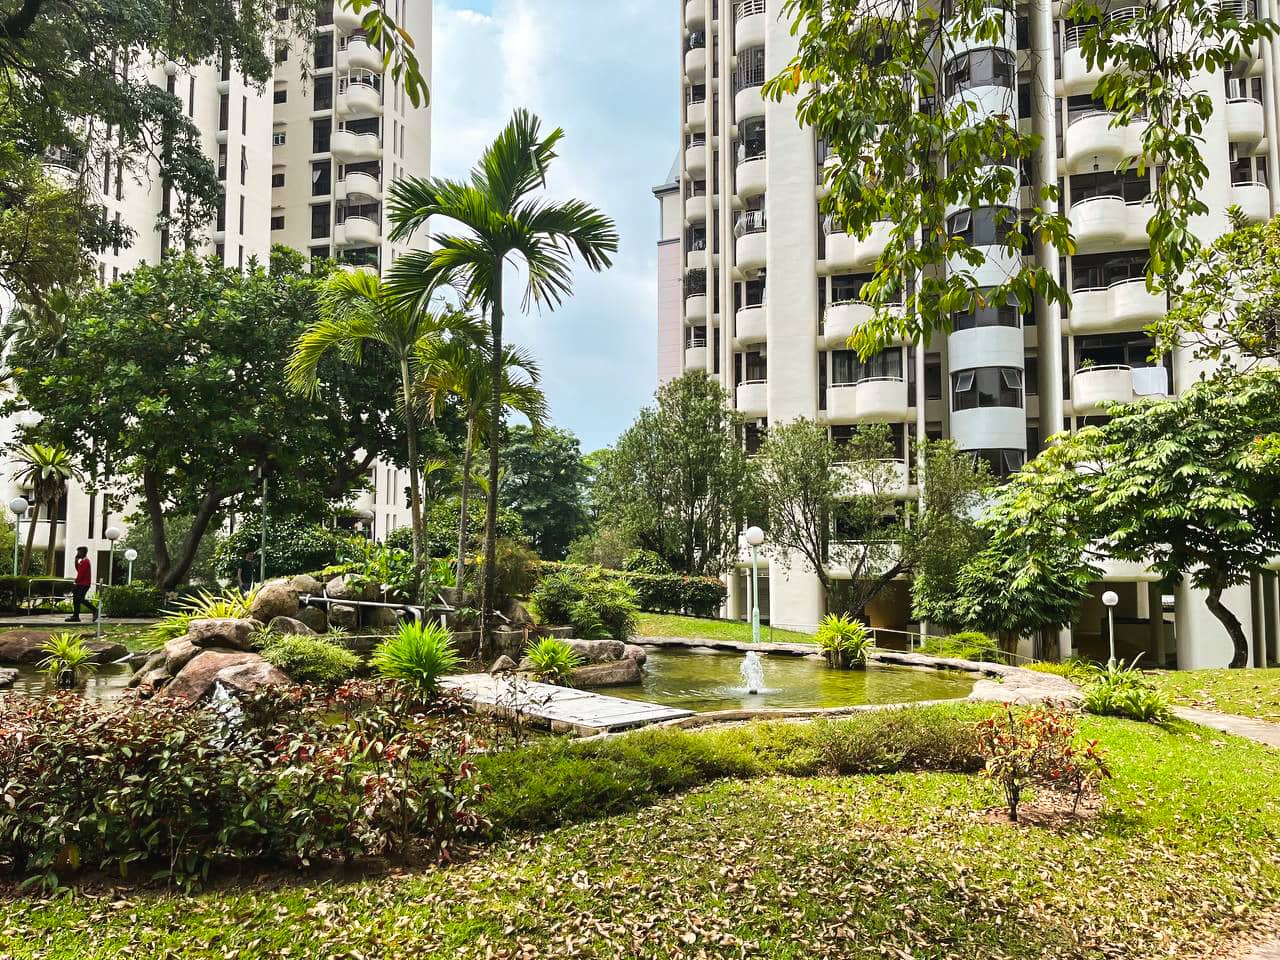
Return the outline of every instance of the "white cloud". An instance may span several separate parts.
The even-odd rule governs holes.
[[[665,177],[678,145],[678,17],[647,0],[469,0],[445,0],[436,4],[433,47],[433,172],[446,176],[463,176],[517,105],[537,112],[548,129],[560,126],[567,131],[560,158],[549,174],[548,192],[557,197],[576,197],[595,204],[618,222],[622,248],[612,269],[597,277],[583,266],[576,270],[575,297],[553,313],[510,318],[511,337],[535,350],[542,361],[555,421],[579,433],[587,450],[611,442],[651,396],[655,383],[656,255],[657,209],[649,189]]]

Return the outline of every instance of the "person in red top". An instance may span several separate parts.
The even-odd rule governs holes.
[[[91,566],[88,556],[88,548],[84,546],[77,547],[74,564],[76,575],[72,593],[73,597],[73,613],[65,622],[80,622],[80,609],[82,605],[89,610],[92,619],[96,620],[97,615],[96,610],[87,600],[87,595],[92,585],[92,577]]]

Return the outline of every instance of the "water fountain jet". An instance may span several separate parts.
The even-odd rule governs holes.
[[[759,653],[752,651],[746,654],[740,668],[741,676],[749,694],[755,695],[760,693],[764,688],[764,674],[763,661]]]

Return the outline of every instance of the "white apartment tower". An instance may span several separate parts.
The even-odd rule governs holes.
[[[678,177],[683,226],[685,370],[704,369],[723,383],[748,421],[747,442],[754,445],[770,425],[806,416],[826,424],[836,439],[864,423],[889,424],[897,447],[903,500],[917,496],[913,459],[917,437],[950,438],[1004,476],[1020,468],[1051,435],[1103,416],[1101,403],[1183,390],[1200,372],[1188,355],[1154,366],[1146,326],[1165,313],[1165,298],[1147,292],[1145,281],[1152,173],[1116,174],[1117,165],[1140,150],[1137,128],[1111,128],[1112,117],[1091,95],[1101,74],[1086,67],[1075,30],[1050,0],[1011,0],[999,44],[958,43],[943,56],[940,97],[971,100],[983,116],[1001,115],[1042,136],[1040,155],[1020,172],[1021,189],[1002,206],[952,212],[945,227],[985,252],[986,263],[974,271],[978,285],[996,285],[1015,266],[1000,243],[1043,183],[1058,183],[1078,247],[1071,257],[1040,247],[1027,254],[1058,273],[1074,304],[1068,314],[1042,303],[1024,317],[1016,307],[995,307],[952,317],[951,331],[922,346],[901,343],[863,362],[845,343],[872,312],[857,296],[885,245],[888,223],[861,239],[836,231],[819,213],[823,164],[834,162],[812,131],[796,122],[796,100],[764,101],[761,85],[784,68],[798,49],[780,0],[681,0],[682,140]],[[1277,165],[1277,44],[1263,42],[1230,74],[1199,77],[1216,105],[1202,147],[1211,174],[1201,195],[1211,211],[1192,226],[1202,239],[1222,233],[1233,203],[1258,222],[1280,209],[1273,178]],[[1147,569],[1112,562],[1081,612],[1073,646],[1093,656],[1105,651],[1106,615],[1098,597],[1108,588],[1120,594],[1116,634],[1121,652],[1185,668],[1226,665],[1231,642],[1193,590],[1177,590],[1174,620],[1166,619],[1163,593]],[[812,627],[827,611],[817,577],[802,566],[761,560],[762,603],[778,626]],[[1229,605],[1254,633],[1255,662],[1276,662],[1277,579],[1269,573],[1231,595]],[[910,629],[908,584],[899,582],[868,611],[877,627]],[[730,614],[745,614],[745,569],[730,578]]]
[[[229,266],[244,267],[253,256],[265,264],[273,244],[284,244],[316,258],[332,258],[353,268],[380,270],[406,247],[389,243],[382,194],[395,177],[430,175],[430,109],[412,105],[402,86],[384,74],[382,54],[364,38],[360,19],[339,0],[320,4],[315,38],[277,49],[275,78],[261,88],[246,82],[236,70],[214,64],[139,64],[151,81],[174,95],[199,131],[208,157],[216,164],[226,199],[214,222],[206,225],[198,253],[218,255]],[[170,201],[155,168],[135,174],[109,149],[89,161],[88,173],[109,213],[134,231],[133,242],[99,257],[99,280],[108,283],[141,264],[159,262],[165,250],[182,244],[157,229],[157,217]],[[61,572],[70,572],[74,545],[88,545],[97,570],[105,571],[109,547],[105,534],[108,526],[124,527],[123,517],[107,508],[107,493],[89,491],[74,480],[60,510],[57,537]],[[407,471],[375,462],[369,489],[354,503],[377,538],[409,522]],[[388,11],[413,36],[422,69],[429,74],[432,24],[431,4],[422,0],[388,0]],[[0,490],[4,504],[22,492],[12,480],[13,466],[0,463]],[[13,438],[16,426],[8,420],[0,424],[0,437]],[[35,543],[39,551],[46,542],[43,510]]]

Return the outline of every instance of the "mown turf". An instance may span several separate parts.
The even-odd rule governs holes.
[[[1010,825],[986,815],[998,797],[981,777],[951,773],[719,781],[626,815],[505,841],[450,869],[412,871],[349,883],[306,881],[230,885],[189,898],[125,890],[51,900],[13,899],[0,914],[0,956],[64,958],[147,957],[430,957],[767,958],[870,957],[1004,960],[1189,957],[1245,926],[1280,900],[1280,753],[1180,725],[1168,730],[1111,719],[1089,719],[1085,731],[1106,743],[1116,771],[1102,816],[1088,824],[1058,831]]]
[[[1280,669],[1259,669],[1231,670],[1206,670],[1163,672],[1150,674],[1158,685],[1175,704],[1232,714],[1280,722]]]
[[[706,640],[750,642],[753,638],[750,622],[690,617],[665,614],[641,613],[636,634],[642,641],[644,637],[675,637]],[[761,628],[761,640],[767,642],[792,642],[815,643],[814,635],[776,628],[764,624]]]

